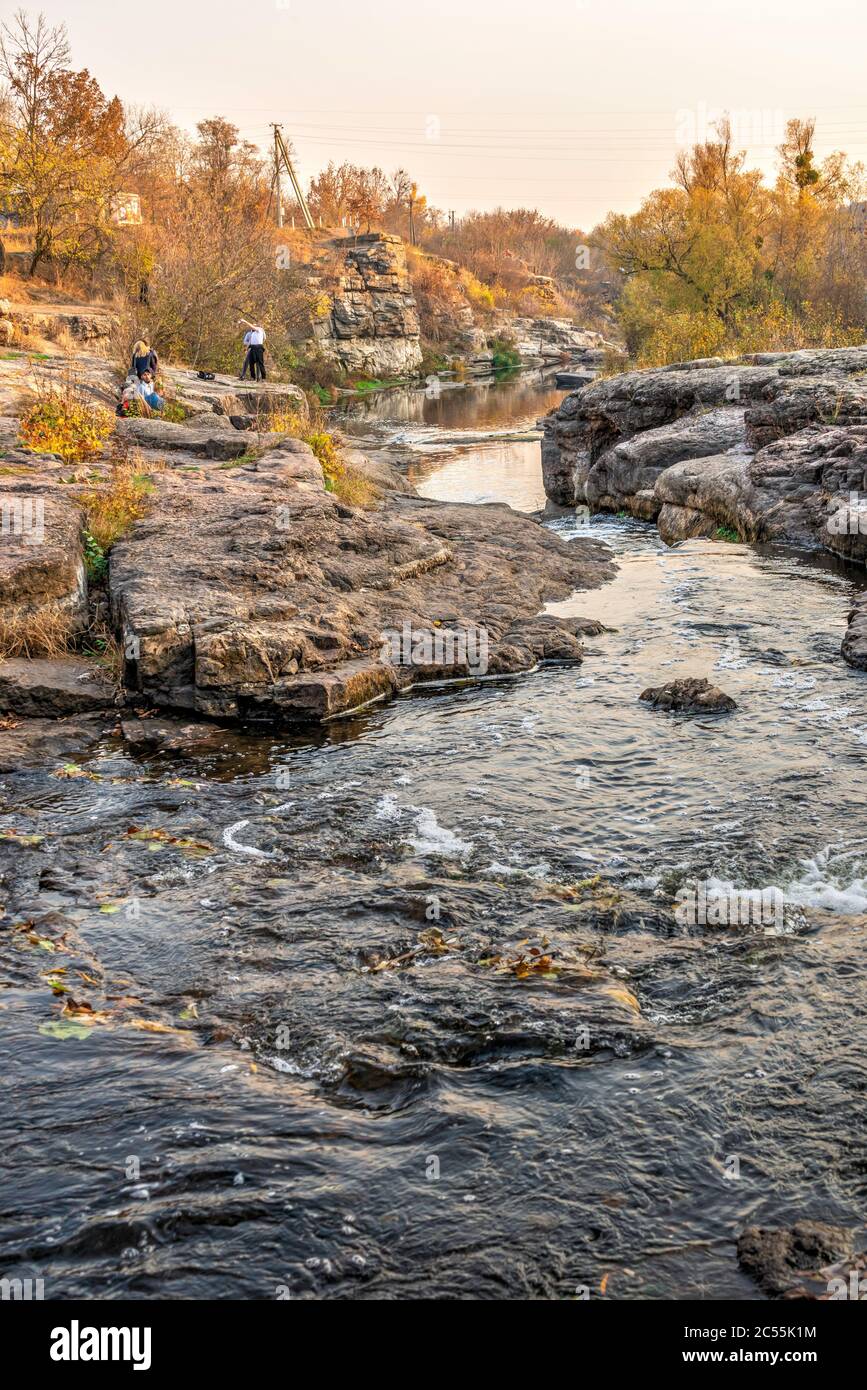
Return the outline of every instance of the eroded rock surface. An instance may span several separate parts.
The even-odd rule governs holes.
[[[418,313],[408,274],[404,246],[400,237],[384,233],[370,233],[335,245],[343,256],[343,269],[330,296],[330,311],[313,325],[315,348],[333,358],[347,371],[368,373],[372,377],[402,376],[415,372],[422,362]]]
[[[61,656],[50,659],[10,659],[0,662],[0,709],[30,718],[57,718],[113,707],[114,691],[112,685],[101,677],[92,667],[73,656]]]
[[[81,537],[81,511],[56,483],[56,467],[51,459],[30,457],[27,463],[18,460],[29,456],[15,454],[0,474],[0,603],[7,618],[13,611],[19,619],[35,618],[46,607],[60,612],[73,630],[83,625],[87,609],[87,588]]]
[[[282,437],[258,459],[233,467],[212,463],[192,473],[171,469],[153,475],[158,492],[149,517],[112,551],[110,582],[113,610],[127,659],[126,683],[155,704],[221,718],[293,720],[328,717],[421,680],[479,674],[477,636],[484,631],[486,669],[493,675],[530,669],[540,660],[581,660],[580,622],[537,617],[545,601],[603,581],[613,571],[606,548],[588,540],[567,545],[534,521],[503,506],[450,505],[390,492],[375,511],[350,507],[325,490],[321,468],[306,444]],[[420,633],[428,637],[431,651],[423,660],[392,658],[382,634]]]

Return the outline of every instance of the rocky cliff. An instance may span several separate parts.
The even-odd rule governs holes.
[[[404,245],[400,237],[383,233],[372,233],[332,244],[341,261],[336,285],[330,293],[330,309],[313,324],[313,347],[335,360],[346,371],[380,377],[411,375],[422,363],[418,314],[408,275]]]
[[[541,456],[547,497],[566,507],[584,503],[596,510],[624,510],[655,523],[668,543],[729,529],[748,541],[776,541],[824,548],[861,563],[867,562],[867,346],[857,348],[759,354],[738,361],[704,360],[601,379],[570,394],[545,421]],[[867,666],[867,625],[862,608],[854,617],[843,655],[854,664]]]

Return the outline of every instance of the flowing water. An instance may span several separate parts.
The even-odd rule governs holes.
[[[863,776],[867,746],[867,679],[839,659],[847,606],[859,576],[817,556],[700,540],[668,551],[648,524],[602,516],[590,528],[613,547],[621,569],[612,584],[554,607],[604,621],[579,667],[546,667],[530,677],[418,692],[301,738],[225,732],[201,755],[134,757],[111,735],[65,770],[57,762],[3,776],[0,791],[2,882],[0,1031],[4,1058],[0,1274],[44,1277],[47,1297],[576,1297],[759,1297],[737,1265],[734,1242],[742,1226],[817,1218],[860,1227],[866,1193],[863,1025],[867,966],[867,832]],[[344,429],[388,450],[429,496],[543,505],[534,419],[562,396],[538,377],[451,392],[383,394],[345,417]],[[680,887],[698,881],[745,890],[779,888],[786,911],[770,925],[680,925],[670,909]],[[672,718],[638,702],[642,688],[684,674],[708,675],[738,699],[738,712],[721,719]],[[560,512],[546,522],[572,540],[581,520]]]

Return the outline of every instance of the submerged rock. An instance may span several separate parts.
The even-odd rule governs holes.
[[[719,688],[710,684],[707,679],[687,678],[668,683],[660,687],[644,689],[638,699],[650,703],[655,708],[667,711],[702,714],[731,711],[737,707],[736,702]]]
[[[764,1291],[773,1297],[798,1294],[799,1276],[811,1275],[823,1267],[832,1265],[851,1254],[853,1247],[853,1235],[845,1229],[817,1221],[803,1221],[789,1229],[752,1227],[746,1228],[738,1238],[737,1249],[739,1263],[756,1281]]]

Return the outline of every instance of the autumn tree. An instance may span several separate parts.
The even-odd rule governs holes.
[[[42,14],[33,22],[21,11],[0,30],[0,77],[6,82],[9,94],[0,125],[0,188],[6,206],[18,212],[24,222],[33,229],[34,247],[29,270],[33,275],[40,263],[52,257],[66,264],[95,256],[106,242],[106,216],[129,152],[123,107],[117,98],[107,99],[89,72],[70,69],[68,40],[64,26],[50,27]]]
[[[673,173],[673,186],[653,191],[635,215],[610,215],[595,234],[594,243],[626,281],[617,312],[630,349],[642,361],[670,360],[769,346],[797,346],[807,339],[845,342],[858,337],[859,322],[842,319],[833,303],[817,301],[815,294],[821,267],[828,263],[830,227],[836,218],[839,234],[845,238],[845,219],[839,217],[858,182],[858,173],[840,156],[833,156],[820,167],[815,166],[812,122],[790,122],[781,152],[780,176],[774,189],[768,188],[759,171],[748,169],[744,152],[734,149],[728,120],[720,121],[716,137],[680,155]]]

